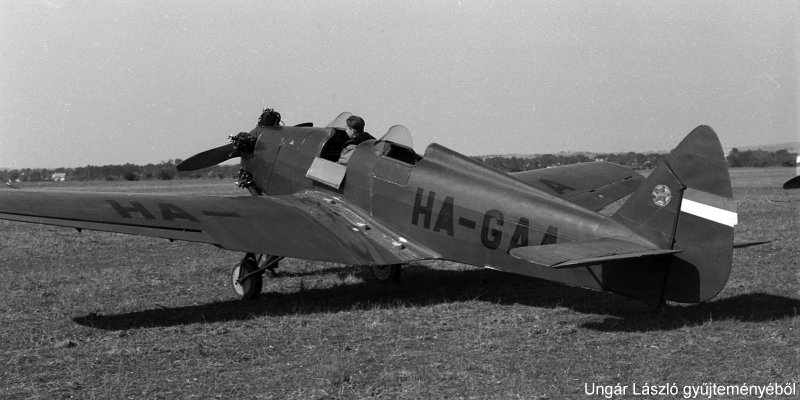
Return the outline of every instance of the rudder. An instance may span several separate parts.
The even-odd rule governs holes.
[[[660,165],[612,218],[662,248],[682,250],[671,257],[663,291],[663,299],[691,303],[705,301],[717,295],[727,283],[732,263],[733,227],[737,221],[727,163],[718,137],[709,126],[698,126],[668,156],[666,162]]]

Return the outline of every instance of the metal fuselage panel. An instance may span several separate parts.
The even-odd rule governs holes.
[[[243,157],[242,164],[244,168],[253,173],[256,184],[261,190],[270,195],[292,194],[320,186],[319,184],[306,178],[305,175],[314,158],[318,157],[326,140],[334,134],[334,130],[330,128],[296,127],[258,127],[250,133],[259,137],[252,157]]]
[[[611,236],[632,237],[632,233],[625,228],[609,222],[606,217],[543,192],[467,157],[435,144],[429,146],[424,157],[413,165],[386,156],[387,142],[369,140],[362,143],[351,157],[342,189],[337,191],[306,178],[305,173],[334,130],[328,128],[262,128],[253,158],[242,162],[256,177],[257,184],[269,195],[290,194],[313,189],[339,196],[344,200],[414,242],[423,244],[441,254],[442,258],[467,264],[497,268],[507,271],[593,288],[601,288],[600,267],[565,269],[539,267],[509,255],[508,250],[517,247],[594,239],[599,231]]]
[[[600,289],[597,270],[594,274],[588,269],[555,269],[537,266],[509,255],[508,250],[517,247],[594,239],[597,229],[606,222],[604,216],[551,196],[459,154],[434,144],[429,147],[424,158],[415,165],[404,187],[372,177],[371,212],[373,216],[394,225],[392,227],[417,242],[426,244],[447,259],[463,263],[512,271],[526,275]]]

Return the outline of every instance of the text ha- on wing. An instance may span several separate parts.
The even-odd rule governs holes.
[[[0,219],[166,238],[213,244],[231,250],[358,265],[385,265],[439,257],[433,251],[408,241],[359,210],[335,198],[316,192],[309,192],[287,196],[231,197],[138,194],[30,191],[23,190],[0,191]]]

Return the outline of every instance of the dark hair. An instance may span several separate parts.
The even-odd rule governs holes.
[[[350,116],[346,121],[348,127],[352,128],[354,131],[359,132],[363,132],[364,130],[365,124],[364,120],[360,117],[356,116]]]

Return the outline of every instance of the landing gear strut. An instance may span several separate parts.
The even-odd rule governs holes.
[[[261,292],[263,285],[263,273],[268,270],[274,275],[274,270],[277,266],[279,261],[285,257],[267,255],[260,268],[259,265],[263,255],[257,255],[253,253],[247,253],[240,263],[235,265],[231,272],[231,277],[232,287],[235,293],[243,300],[251,300],[257,298]]]

